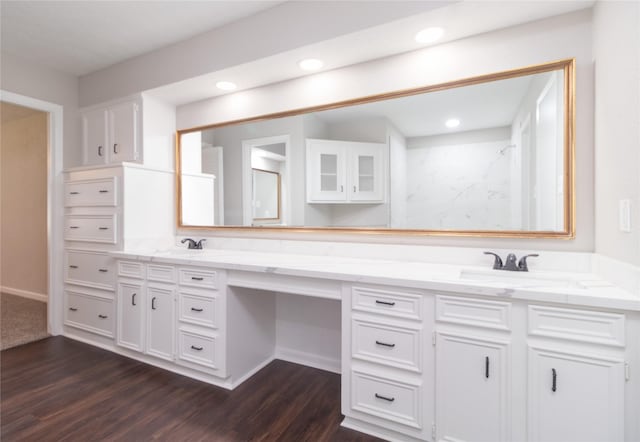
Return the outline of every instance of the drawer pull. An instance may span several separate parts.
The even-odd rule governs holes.
[[[110,191],[102,189],[100,191],[99,189],[99,193],[107,193]]]
[[[69,226],[70,229],[77,229],[80,227],[78,226]]]
[[[97,316],[101,319],[106,319],[108,316],[100,314]]]
[[[71,311],[75,311],[74,312],[78,310],[78,309],[73,307],[69,307],[70,312]]]
[[[155,303],[156,297],[153,297],[151,302],[151,306],[152,310],[156,310]]]
[[[98,156],[103,156],[102,152],[103,146],[99,145],[98,148]]]
[[[379,341],[375,340],[377,341],[375,341],[377,345],[393,348],[397,344],[390,343],[392,344]]]
[[[105,273],[108,272],[108,269],[101,269],[103,268],[99,269],[98,268],[99,272]]]
[[[191,307],[191,310],[195,312],[201,312],[204,310],[201,308],[197,308]]]
[[[70,195],[77,195],[81,193],[77,191],[76,191],[72,191],[71,190]]]
[[[108,230],[108,227],[99,227],[99,230]]]
[[[135,299],[136,293],[133,293],[132,296],[131,300],[132,306],[136,306]]]
[[[73,269],[77,269],[79,267],[76,265],[69,265],[69,267]]]
[[[377,393],[375,393],[375,397],[379,399],[381,399],[390,402],[394,402],[395,400],[395,398],[393,397],[390,398],[385,396],[380,395]]]
[[[203,350],[203,347],[197,347],[193,345],[191,345],[191,349],[198,351],[199,351]]]
[[[198,277],[192,276],[191,279],[194,280],[199,281],[203,281],[204,278],[202,277]]]
[[[557,390],[557,373],[555,368],[552,368],[552,389],[551,387],[552,392],[556,392]]]
[[[116,155],[118,153],[117,146],[119,145],[116,143],[114,143],[113,147],[113,151]]]
[[[487,355],[485,358],[485,378],[489,379],[489,369],[490,363],[489,358]]]
[[[376,304],[378,304],[390,306],[394,306],[395,304],[395,302],[391,302],[376,300]]]

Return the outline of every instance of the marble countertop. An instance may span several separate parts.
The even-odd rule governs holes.
[[[467,294],[504,299],[515,299],[612,309],[640,311],[640,297],[622,289],[594,274],[584,273],[533,271],[527,273],[501,271],[483,267],[418,262],[347,258],[343,257],[258,252],[250,251],[209,249],[201,250],[174,249],[170,250],[131,250],[110,252],[111,256],[121,259],[170,264],[213,267],[222,269],[265,273],[281,275],[386,285],[418,289],[424,289],[441,292]]]

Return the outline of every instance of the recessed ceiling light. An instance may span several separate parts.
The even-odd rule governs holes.
[[[216,83],[216,87],[222,90],[227,91],[235,90],[237,87],[235,83],[228,81],[220,81]]]
[[[418,43],[422,43],[426,44],[428,43],[432,43],[440,39],[444,34],[444,29],[439,27],[431,27],[424,29],[419,32],[415,35],[415,39]]]
[[[322,60],[310,58],[311,59],[305,59],[299,62],[298,64],[300,68],[307,71],[311,71],[320,69],[324,66],[324,62]]]
[[[455,118],[450,118],[452,119],[448,119],[445,123],[446,127],[450,128],[454,128],[459,126],[460,124],[460,120]]]

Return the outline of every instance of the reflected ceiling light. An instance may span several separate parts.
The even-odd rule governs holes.
[[[310,58],[309,59],[305,59],[299,62],[298,65],[302,70],[311,71],[317,70],[322,68],[324,66],[324,62],[322,60]]]
[[[429,27],[418,32],[415,36],[415,40],[419,43],[427,44],[428,43],[433,43],[441,38],[444,34],[444,29],[439,27]]]
[[[455,118],[450,118],[452,119],[448,119],[445,123],[446,127],[450,128],[454,128],[459,126],[460,124],[460,120]]]
[[[220,81],[216,83],[216,87],[219,89],[226,91],[231,91],[236,89],[237,87],[235,83],[228,81]]]

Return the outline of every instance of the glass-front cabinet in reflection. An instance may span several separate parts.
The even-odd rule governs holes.
[[[306,139],[306,145],[307,203],[384,203],[385,197],[385,186],[386,180],[384,162],[387,149],[387,144],[355,142],[334,140]]]
[[[419,88],[267,116],[179,132],[179,226],[314,228],[348,229],[354,231],[394,230],[417,234],[449,234],[554,237],[572,238],[574,234],[574,59],[561,61]],[[262,170],[259,178],[253,170]]]

